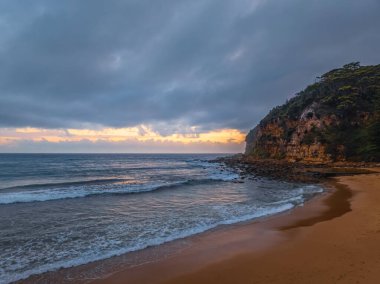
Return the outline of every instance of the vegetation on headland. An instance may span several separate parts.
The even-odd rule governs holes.
[[[268,158],[285,159],[291,157],[300,160],[307,159],[320,161],[327,158],[332,161],[380,161],[380,65],[370,66],[360,66],[359,62],[354,62],[328,72],[319,77],[317,82],[311,85],[281,106],[276,107],[260,122],[258,126],[247,135],[247,147],[246,154],[260,158]],[[290,154],[291,151],[304,153],[299,155]],[[317,151],[324,152],[321,156]]]

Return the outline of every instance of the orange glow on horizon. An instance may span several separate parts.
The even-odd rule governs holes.
[[[8,144],[16,141],[23,140],[38,142],[46,141],[51,143],[70,142],[88,141],[95,142],[101,141],[112,142],[134,141],[139,142],[158,142],[163,143],[167,142],[184,144],[199,143],[242,144],[245,138],[245,134],[239,130],[235,129],[221,129],[205,132],[197,132],[195,127],[191,127],[191,133],[175,133],[165,136],[155,131],[150,126],[142,125],[137,127],[121,128],[104,128],[99,130],[89,129],[58,129],[26,128],[6,128],[0,129],[0,144]]]

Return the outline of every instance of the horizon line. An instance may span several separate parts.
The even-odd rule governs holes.
[[[240,152],[0,152],[0,155],[5,154],[187,154],[191,155],[194,154],[243,154]]]

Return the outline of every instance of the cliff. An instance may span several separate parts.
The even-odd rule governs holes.
[[[251,157],[261,159],[274,159],[315,163],[320,163],[340,161],[380,161],[380,65],[372,66],[361,66],[357,63],[350,63],[341,68],[332,70],[318,78],[318,82],[311,85],[281,106],[275,108],[253,129],[249,132],[246,138],[246,149],[245,154]]]

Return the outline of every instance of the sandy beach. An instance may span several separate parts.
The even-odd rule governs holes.
[[[320,196],[303,206],[279,215],[267,218],[254,222],[229,226],[193,237],[186,249],[165,259],[122,270],[107,277],[89,282],[96,283],[378,283],[380,275],[380,173],[374,174],[337,177],[329,184],[335,187],[331,192]]]

